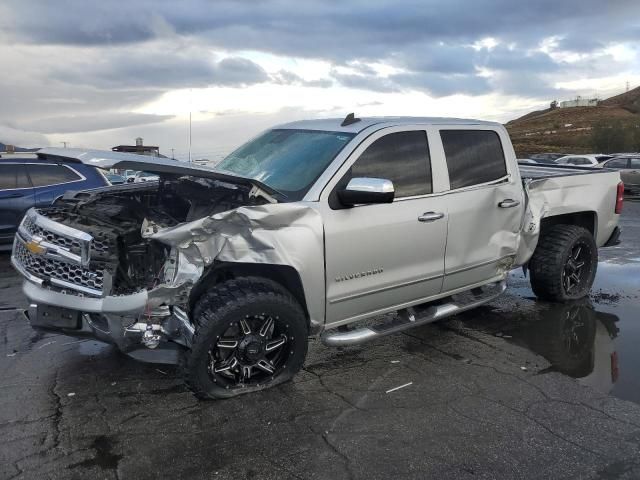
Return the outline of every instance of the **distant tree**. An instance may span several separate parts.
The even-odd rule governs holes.
[[[633,125],[628,127],[629,132],[628,136],[629,142],[629,150],[635,152],[640,152],[640,125]]]
[[[591,145],[594,150],[601,153],[609,153],[629,151],[632,141],[631,139],[633,132],[630,128],[619,121],[611,122],[602,121],[594,125],[591,134]]]

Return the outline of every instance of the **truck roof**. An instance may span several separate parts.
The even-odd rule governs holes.
[[[297,121],[279,125],[274,128],[287,129],[301,129],[331,131],[340,131],[356,133],[377,124],[380,128],[385,127],[414,124],[435,125],[472,125],[495,126],[501,126],[501,123],[469,119],[465,119],[441,117],[421,117],[399,116],[390,116],[386,117],[361,117],[359,121],[350,124],[346,126],[341,125],[345,118],[318,119]]]

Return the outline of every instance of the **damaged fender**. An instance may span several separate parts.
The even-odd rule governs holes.
[[[298,273],[302,282],[312,330],[316,330],[324,324],[325,312],[325,296],[323,246],[323,224],[319,212],[309,204],[301,203],[292,204],[280,203],[255,206],[245,206],[171,227],[156,229],[151,225],[143,225],[142,235],[172,247],[177,253],[177,267],[172,281],[160,285],[149,292],[150,305],[159,305],[189,292],[202,275],[205,269],[216,261],[238,263],[286,265],[294,268]],[[165,266],[165,278],[169,277]]]
[[[547,198],[542,194],[531,194],[536,186],[546,180],[540,180],[536,181],[529,179],[523,181],[525,197],[525,209],[521,229],[520,240],[516,256],[514,260],[514,266],[522,266],[526,264],[533,254],[538,242],[542,220],[547,214],[549,209]]]

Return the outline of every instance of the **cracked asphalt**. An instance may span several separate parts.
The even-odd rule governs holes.
[[[523,276],[514,271],[508,293],[490,305],[440,323],[429,325],[358,347],[330,350],[313,341],[304,370],[291,382],[266,391],[218,402],[199,402],[185,389],[175,367],[141,364],[118,353],[113,347],[99,342],[36,332],[18,318],[17,310],[27,304],[5,254],[0,259],[0,478],[126,478],[386,479],[390,478],[515,479],[640,479],[640,404],[640,385],[637,379],[640,303],[638,299],[640,275],[640,203],[627,202],[623,219],[623,245],[602,251],[597,280],[590,300],[565,306],[536,302]]]

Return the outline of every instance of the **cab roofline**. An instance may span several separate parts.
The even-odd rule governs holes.
[[[424,117],[391,116],[387,117],[360,117],[359,121],[342,126],[344,118],[317,119],[296,121],[276,126],[275,129],[295,129],[314,130],[355,133],[359,133],[368,128],[374,126],[381,128],[396,126],[421,124],[426,125],[466,125],[503,126],[499,123],[472,119],[465,119],[441,117]]]

